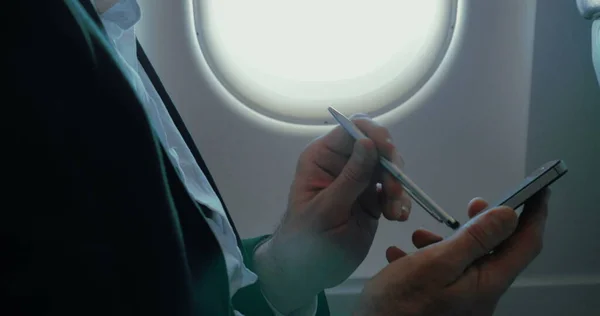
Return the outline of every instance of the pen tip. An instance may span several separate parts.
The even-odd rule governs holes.
[[[454,230],[458,229],[460,227],[460,223],[457,221],[452,221],[454,222],[449,222],[447,223],[449,227],[453,229]]]

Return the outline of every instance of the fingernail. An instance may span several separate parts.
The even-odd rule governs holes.
[[[404,205],[402,205],[401,208],[401,212],[404,216],[408,216],[410,213],[410,208],[408,206]]]
[[[395,207],[398,219],[399,218],[407,218],[410,214],[410,208],[402,203],[401,201],[397,201],[396,203],[395,201]]]
[[[410,214],[410,207],[409,207],[406,205],[402,205],[401,210],[402,208],[402,213],[408,215]]]

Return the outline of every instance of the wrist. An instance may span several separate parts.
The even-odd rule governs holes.
[[[313,304],[320,290],[312,287],[310,281],[301,271],[298,266],[289,263],[290,261],[285,254],[277,250],[272,239],[270,238],[256,248],[253,259],[255,271],[258,277],[258,283],[264,296],[267,300],[276,310],[285,315],[289,315],[295,312]],[[291,260],[297,264],[299,260]],[[286,247],[288,250],[294,248]]]

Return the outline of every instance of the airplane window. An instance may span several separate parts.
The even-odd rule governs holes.
[[[278,120],[308,125],[321,124],[330,119],[326,107],[331,105],[346,113],[361,112],[376,116],[400,105],[414,94],[434,73],[446,52],[454,27],[456,15],[456,1],[374,0],[301,0],[293,1],[271,0],[195,0],[195,24],[202,52],[210,68],[221,84],[243,104],[259,113]]]

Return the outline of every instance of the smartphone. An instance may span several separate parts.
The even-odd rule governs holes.
[[[561,160],[554,160],[546,163],[533,172],[520,184],[516,190],[512,192],[498,203],[494,205],[494,207],[501,206],[507,206],[515,210],[521,206],[530,198],[543,189],[549,186],[569,171],[565,163]]]

